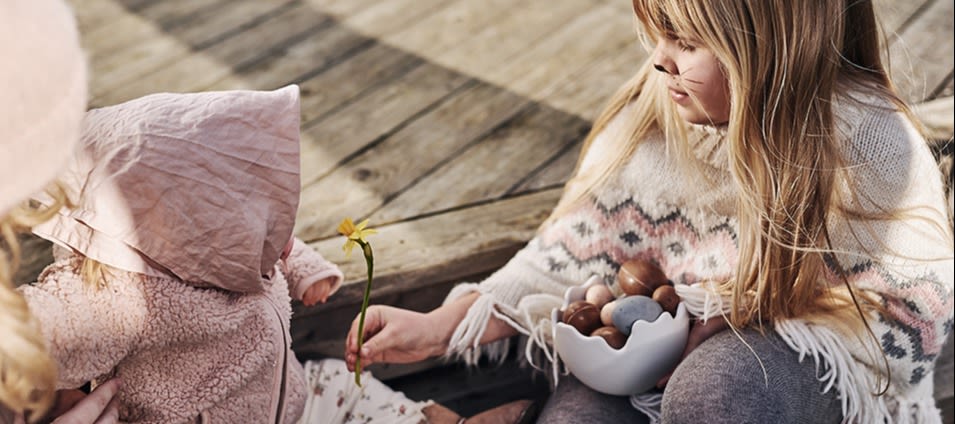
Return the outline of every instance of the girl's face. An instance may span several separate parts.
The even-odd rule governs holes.
[[[730,106],[729,84],[720,64],[714,55],[699,42],[689,41],[675,37],[660,37],[653,54],[653,64],[657,70],[666,74],[665,79],[671,100],[675,103],[679,115],[689,123],[719,125],[727,122],[729,118]]]

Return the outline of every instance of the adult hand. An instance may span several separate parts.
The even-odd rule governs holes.
[[[438,324],[431,315],[383,305],[374,305],[367,308],[364,329],[365,336],[361,352],[362,366],[366,367],[376,362],[395,363],[408,363],[420,361],[444,353],[447,347],[447,340],[441,335],[448,333],[448,329],[439,329]],[[353,321],[346,340],[345,359],[348,369],[354,371],[358,353],[357,341],[359,317],[356,317]]]
[[[723,316],[715,316],[710,318],[705,322],[695,319],[692,322],[689,332],[686,346],[681,356],[680,363],[684,359],[695,349],[706,340],[716,334],[729,328],[729,325]],[[665,387],[672,374],[672,369],[669,373],[658,381],[656,386],[661,389]]]
[[[86,394],[78,390],[61,390],[57,392],[57,398],[50,416],[55,424],[106,424],[119,423],[119,398],[116,396],[121,386],[121,380],[114,378],[100,385],[90,393]]]

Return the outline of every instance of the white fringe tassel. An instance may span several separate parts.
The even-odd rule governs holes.
[[[659,393],[644,393],[630,396],[630,402],[632,407],[645,415],[649,418],[651,424],[658,424],[661,420],[661,411],[663,394]]]

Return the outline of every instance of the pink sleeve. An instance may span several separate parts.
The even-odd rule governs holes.
[[[343,280],[343,274],[337,266],[323,258],[319,253],[299,239],[295,238],[290,254],[282,263],[282,270],[288,282],[291,296],[298,300],[302,300],[304,294],[311,285],[323,279],[330,277],[334,279],[329,295],[338,290]]]
[[[58,262],[48,267],[39,277],[39,282],[18,287],[24,296],[32,314],[37,318],[51,355],[58,365],[58,388],[76,388],[91,380],[105,375],[113,370],[118,363],[132,352],[144,327],[146,311],[144,295],[141,284],[113,284],[101,289],[89,287],[66,263]]]

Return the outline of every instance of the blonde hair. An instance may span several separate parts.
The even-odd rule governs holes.
[[[55,185],[46,190],[53,202],[48,206],[41,206],[35,203],[29,203],[16,207],[0,218],[0,232],[2,236],[0,254],[0,404],[15,412],[23,414],[34,421],[45,414],[52,404],[54,398],[57,372],[55,361],[50,357],[37,321],[33,318],[23,297],[14,289],[13,276],[18,266],[21,254],[17,234],[49,219],[63,206],[69,203],[61,186]]]
[[[730,172],[738,190],[739,261],[734,280],[721,284],[721,290],[732,298],[734,307],[728,319],[735,326],[771,324],[777,320],[797,317],[834,323],[852,331],[863,327],[880,348],[865,319],[867,311],[882,310],[879,302],[864,293],[855,293],[845,275],[835,275],[843,284],[836,286],[820,284],[831,270],[839,274],[840,266],[827,267],[826,261],[834,259],[828,229],[833,214],[863,221],[895,218],[900,211],[864,211],[851,209],[861,195],[847,176],[832,105],[837,94],[861,87],[893,102],[903,113],[912,114],[895,93],[882,60],[881,35],[870,0],[837,0],[814,2],[783,0],[633,0],[634,11],[645,41],[676,35],[701,41],[718,59],[729,82],[731,108],[726,133]],[[676,114],[650,58],[642,65],[635,77],[619,90],[596,120],[580,154],[582,159],[596,137],[627,104],[633,107],[627,118],[630,136],[611,141],[609,165],[600,170],[581,170],[580,163],[552,217],[546,225],[592,193],[633,154],[637,144],[652,131],[662,131],[669,143],[686,135],[686,125]],[[839,191],[840,184],[849,185],[848,195]]]

